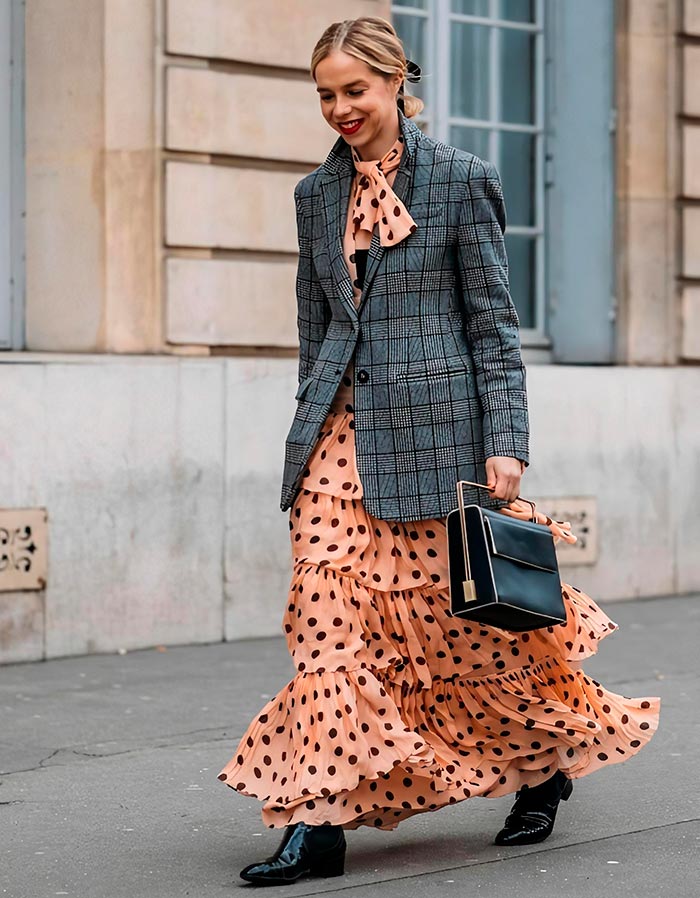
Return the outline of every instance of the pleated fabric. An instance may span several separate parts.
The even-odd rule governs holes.
[[[557,768],[573,779],[631,757],[650,740],[658,725],[659,698],[629,698],[610,691],[570,663],[588,658],[617,626],[582,590],[561,582],[568,618],[563,624],[519,635],[466,621],[449,614],[446,518],[405,523],[379,520],[365,512],[355,458],[353,407],[348,404],[344,413],[331,410],[321,430],[289,517],[293,568],[283,628],[297,673],[251,723],[219,779],[235,790],[263,801],[262,822],[273,828],[297,822],[339,824],[350,830],[365,825],[391,830],[403,819],[475,796],[498,797],[545,781]]]

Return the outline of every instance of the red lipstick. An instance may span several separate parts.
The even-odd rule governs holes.
[[[351,127],[347,127],[345,123],[338,123],[338,126],[344,135],[350,135],[356,133],[363,124],[364,119],[355,120],[350,123]]]

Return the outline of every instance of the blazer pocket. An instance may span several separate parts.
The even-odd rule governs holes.
[[[426,367],[397,373],[396,380],[403,382],[423,382],[438,378],[453,378],[465,376],[469,379],[471,376],[469,369],[465,366],[458,366],[454,366],[437,368],[430,368]]]
[[[308,388],[315,378],[311,375],[306,378],[302,380],[298,387],[295,397],[296,400],[299,400],[303,398]]]

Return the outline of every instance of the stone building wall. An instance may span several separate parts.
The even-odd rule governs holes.
[[[26,351],[1,353],[0,532],[3,510],[45,510],[48,520],[46,584],[39,588],[4,588],[0,569],[0,662],[278,633],[289,577],[288,521],[278,508],[284,440],[294,409],[296,376],[295,233],[292,186],[326,156],[335,137],[320,116],[308,69],[310,48],[328,22],[367,13],[390,15],[385,0],[111,0],[26,0]],[[618,364],[613,366],[528,364],[528,388],[532,413],[532,461],[521,490],[549,510],[588,509],[585,553],[561,555],[564,578],[602,600],[700,590],[700,524],[694,499],[700,489],[700,48],[700,0],[618,0],[617,13],[616,125]]]
[[[209,346],[293,349],[296,345],[294,290],[296,239],[292,189],[298,179],[325,158],[333,135],[318,113],[318,102],[308,70],[311,47],[329,21],[366,14],[390,15],[386,0],[310,0],[292,4],[279,0],[48,0],[29,0],[27,7],[27,295],[26,299],[27,349],[54,352],[178,352],[209,354]]]

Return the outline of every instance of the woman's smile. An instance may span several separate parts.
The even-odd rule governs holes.
[[[360,119],[355,119],[348,122],[338,123],[338,127],[344,135],[347,135],[356,133],[362,125],[365,119],[359,118]]]

